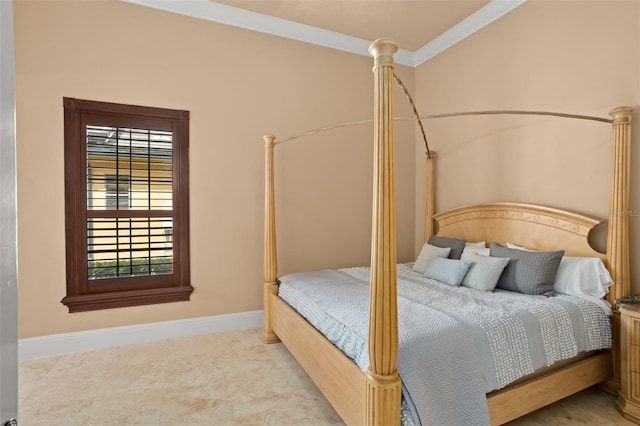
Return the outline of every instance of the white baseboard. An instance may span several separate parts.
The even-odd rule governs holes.
[[[19,361],[38,358],[107,348],[174,338],[178,338],[225,331],[262,327],[263,323],[263,310],[253,311],[169,321],[67,333],[20,339],[18,341]]]

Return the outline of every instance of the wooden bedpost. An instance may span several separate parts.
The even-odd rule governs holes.
[[[614,308],[614,314],[612,318],[612,338],[613,378],[601,385],[606,390],[615,394],[620,388],[620,316],[614,301],[622,296],[630,294],[630,272],[629,239],[628,229],[630,212],[629,207],[629,197],[630,127],[632,108],[628,107],[618,107],[609,112],[613,119],[613,130],[611,194],[608,219],[607,256],[608,266],[615,286],[612,286],[607,298]]]
[[[626,107],[619,107],[612,110],[610,114],[613,118],[612,176],[612,187],[609,211],[607,253],[609,267],[613,280],[616,284],[608,295],[608,300],[612,303],[621,296],[629,295],[630,287],[629,242],[628,228],[630,211],[629,210],[629,175],[630,127],[632,108]]]
[[[424,242],[427,242],[428,240],[434,233],[433,225],[434,225],[433,217],[435,213],[435,167],[436,153],[432,151],[426,153],[427,156],[426,161],[426,186],[425,209],[425,219]]]
[[[276,240],[275,204],[274,185],[274,157],[275,135],[265,135],[263,138],[265,142],[265,212],[264,245],[264,266],[263,273],[264,277],[263,292],[264,323],[262,333],[262,340],[266,343],[274,343],[280,340],[273,330],[273,324],[271,300],[271,294],[277,294],[277,263]]]
[[[394,41],[387,39],[378,39],[370,46],[369,51],[374,58],[374,160],[371,265],[371,274],[368,347],[370,364],[366,375],[367,383],[366,402],[367,408],[366,425],[391,426],[400,424],[401,383],[396,367],[398,348],[398,331],[396,277],[395,181],[394,176],[393,74],[393,54],[399,49]]]

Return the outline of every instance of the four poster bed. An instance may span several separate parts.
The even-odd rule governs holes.
[[[631,108],[614,108],[611,119],[576,116],[613,124],[613,161],[606,250],[603,254],[591,247],[592,235],[602,222],[583,215],[529,204],[503,203],[472,205],[434,214],[434,155],[427,150],[427,178],[425,243],[434,235],[446,241],[478,242],[479,248],[490,251],[492,257],[508,258],[502,268],[515,258],[528,258],[544,254],[501,246],[509,241],[553,256],[560,263],[560,256],[601,259],[611,276],[606,297],[614,312],[608,316],[599,305],[571,295],[548,297],[503,290],[486,291],[460,286],[455,288],[416,271],[421,257],[414,264],[396,265],[393,132],[393,54],[398,48],[392,40],[382,39],[371,44],[370,51],[374,57],[374,181],[371,268],[350,268],[306,274],[277,275],[273,151],[278,142],[273,135],[265,135],[266,163],[264,295],[264,327],[261,338],[268,343],[282,341],[348,425],[436,424],[502,424],[595,384],[615,393],[619,387],[618,315],[613,301],[630,292],[628,225],[629,144]],[[543,348],[544,353],[519,351],[520,338]],[[570,334],[597,317],[595,329]],[[467,367],[477,361],[490,367],[485,371]],[[412,330],[425,328],[432,334],[419,338]],[[542,336],[531,336],[526,329],[542,329]],[[481,319],[480,312],[493,311],[491,319]],[[498,323],[512,324],[516,328],[496,329]],[[345,300],[360,301],[360,308],[345,304]],[[458,330],[460,323],[471,324],[469,330]],[[411,363],[419,372],[405,374]],[[551,318],[550,310],[558,313],[560,319]],[[536,327],[524,324],[533,317]],[[451,345],[442,354],[434,350]],[[426,352],[410,353],[409,348]],[[329,286],[320,290],[316,283]],[[491,354],[503,361],[492,361]],[[321,311],[322,307],[336,310]]]

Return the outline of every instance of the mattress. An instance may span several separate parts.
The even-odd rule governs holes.
[[[464,287],[453,287],[424,277],[412,271],[411,264],[398,264],[397,270],[399,342],[398,369],[403,385],[402,412],[403,424],[446,424],[454,419],[459,424],[488,424],[485,394],[505,386],[538,370],[577,356],[583,352],[609,348],[611,344],[610,319],[598,305],[578,297],[561,295],[555,297],[531,296],[506,291],[482,292]],[[279,295],[364,371],[368,368],[367,338],[369,285],[369,268],[358,267],[286,275],[280,278]]]

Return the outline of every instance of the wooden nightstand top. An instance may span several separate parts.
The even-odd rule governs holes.
[[[619,309],[625,312],[625,314],[635,317],[640,317],[640,304],[626,304],[624,303],[619,305]]]

